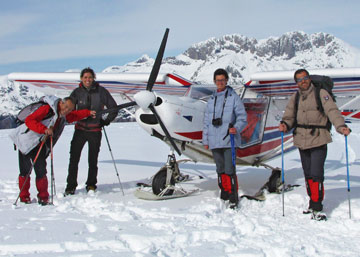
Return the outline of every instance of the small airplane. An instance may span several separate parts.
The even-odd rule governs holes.
[[[159,170],[152,178],[152,193],[147,193],[137,190],[138,197],[151,200],[164,199],[185,196],[189,193],[177,188],[175,184],[187,178],[180,173],[178,165],[182,160],[177,161],[174,150],[179,156],[183,154],[195,162],[202,162],[213,163],[211,150],[205,150],[202,144],[203,119],[207,101],[216,89],[216,85],[200,85],[189,81],[177,75],[167,74],[158,76],[167,40],[169,29],[166,29],[153,67],[149,77],[132,74],[134,90],[121,91],[123,83],[113,83],[115,74],[109,74],[108,78],[103,74],[97,74],[97,80],[101,84],[110,89],[112,94],[121,92],[127,101],[120,104],[115,108],[103,110],[100,114],[119,110],[131,106],[135,106],[135,117],[138,124],[151,135],[158,138],[170,146],[170,151],[166,165]],[[270,192],[280,192],[282,185],[280,179],[281,169],[269,166],[266,162],[281,155],[281,135],[278,126],[289,97],[297,88],[293,78],[294,70],[285,72],[264,72],[253,74],[250,81],[243,86],[232,86],[241,97],[248,115],[247,119],[248,123],[241,133],[242,138],[241,145],[236,152],[236,164],[246,166],[261,166],[273,170],[269,179],[256,195],[255,199],[264,200],[263,192],[266,188]],[[359,94],[360,88],[360,69],[327,69],[325,70],[309,70],[310,74],[327,75],[333,78],[335,85],[333,91],[337,97],[338,104],[346,117],[348,121],[358,120],[360,116]],[[23,73],[11,73],[7,78],[16,82],[25,82],[41,89],[48,88],[65,91],[72,90],[78,83],[79,74],[70,74],[76,82],[72,82],[71,87],[64,83],[64,79],[57,79],[51,74],[45,78],[42,73],[27,76]],[[284,133],[284,151],[287,152],[295,149],[292,143],[292,132]],[[181,85],[167,85],[166,77],[174,80]],[[141,88],[137,86],[141,83]]]

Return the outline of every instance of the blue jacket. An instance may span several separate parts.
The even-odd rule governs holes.
[[[209,149],[224,148],[231,148],[230,138],[229,134],[225,139],[224,138],[228,133],[230,123],[233,125],[237,132],[235,136],[235,146],[239,147],[241,142],[241,138],[240,133],[247,124],[247,115],[243,104],[240,98],[236,93],[231,87],[227,86],[225,90],[221,92],[215,92],[209,100],[206,109],[204,119],[203,136],[202,141],[203,145],[209,145]],[[212,123],[213,118],[220,118],[223,110],[222,122],[222,126],[214,126]],[[226,94],[227,94],[226,101],[224,108],[223,107]],[[215,107],[213,106],[216,98],[216,103]],[[215,110],[215,116],[214,113],[214,108]]]

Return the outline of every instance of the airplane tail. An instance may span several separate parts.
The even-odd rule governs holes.
[[[189,86],[193,84],[192,82],[184,78],[179,75],[173,73],[169,73],[167,74],[166,75],[166,84],[177,84],[188,87]]]

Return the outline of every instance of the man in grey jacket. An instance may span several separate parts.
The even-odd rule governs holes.
[[[294,128],[294,146],[298,147],[304,172],[306,186],[308,194],[310,198],[308,210],[303,213],[312,213],[312,219],[319,220],[326,220],[326,214],[321,212],[323,208],[322,202],[324,197],[324,165],[327,153],[327,144],[332,142],[331,135],[326,125],[329,120],[334,126],[337,132],[346,136],[350,134],[350,130],[346,125],[343,117],[336,104],[329,93],[324,89],[320,89],[319,95],[324,112],[321,112],[317,103],[315,90],[317,90],[311,81],[308,71],[304,69],[298,69],[294,75],[294,79],[299,88],[298,107],[296,112],[296,92],[292,95],[287,105],[281,122],[278,129],[282,132],[287,132]]]
[[[217,86],[217,90],[209,100],[205,111],[203,133],[202,143],[206,149],[211,149],[213,154],[214,160],[216,164],[216,169],[218,176],[218,184],[221,190],[220,198],[225,201],[229,200],[230,204],[230,208],[237,208],[238,204],[238,185],[235,167],[232,162],[232,153],[229,133],[230,134],[234,135],[235,143],[236,147],[240,146],[241,140],[240,133],[246,125],[247,121],[247,115],[243,104],[240,98],[231,87],[227,86],[228,78],[229,80],[228,73],[223,69],[217,69],[214,73],[214,82]]]

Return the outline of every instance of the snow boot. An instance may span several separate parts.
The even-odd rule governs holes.
[[[221,191],[220,196],[221,200],[227,201],[228,199],[229,201],[229,194],[226,190],[225,192],[225,187],[227,188],[228,186],[226,185],[230,185],[230,181],[228,176],[226,174],[222,173],[220,174],[218,174],[218,185]]]
[[[238,186],[237,175],[235,174],[231,174],[233,175],[227,175],[230,179],[230,188],[229,199],[230,205],[228,206],[232,209],[237,209],[238,207],[239,200],[238,193]]]
[[[30,176],[26,179],[26,176],[19,176],[19,189],[21,190],[19,195],[20,197],[20,202],[22,202],[26,204],[30,204],[31,203],[30,192],[29,194],[30,184]],[[26,184],[25,182],[26,181]]]
[[[64,193],[64,197],[71,195],[74,195],[75,193],[75,189],[72,189],[66,188]]]
[[[48,205],[49,203],[48,183],[48,180],[46,176],[46,175],[41,178],[37,178],[36,181],[36,185],[38,192],[37,196],[38,198],[38,203],[41,205]]]
[[[88,185],[87,187],[86,185],[86,190],[88,193],[91,192],[95,192],[97,188],[97,186],[93,185]]]

